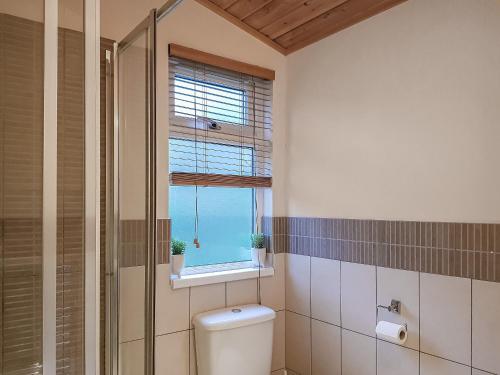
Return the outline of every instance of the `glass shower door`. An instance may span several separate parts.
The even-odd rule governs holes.
[[[5,11],[0,9],[0,198],[0,295],[1,305],[0,328],[0,374],[41,374],[43,359],[42,313],[43,297],[42,281],[43,261],[42,236],[43,207],[42,209],[44,118],[44,2],[33,3],[30,17],[9,8],[11,2]]]
[[[155,59],[156,13],[154,9],[147,18],[142,22],[118,45],[115,59],[118,100],[115,130],[115,164],[119,165],[115,172],[115,217],[116,239],[115,250],[117,263],[114,268],[118,270],[115,277],[115,287],[118,291],[118,324],[116,328],[118,347],[118,358],[115,363],[113,374],[154,374],[154,309],[156,261],[155,257],[156,229],[156,165],[155,83]]]

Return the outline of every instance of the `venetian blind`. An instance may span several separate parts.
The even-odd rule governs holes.
[[[170,46],[169,72],[170,128],[169,148],[171,185],[255,187],[271,187],[272,177],[272,87],[274,72],[261,68],[237,62],[181,47],[174,49]],[[176,53],[185,49],[190,54]],[[206,62],[214,62],[216,66]]]

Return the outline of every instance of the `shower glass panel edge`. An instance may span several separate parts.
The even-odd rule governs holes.
[[[117,326],[111,328],[115,331],[116,338],[114,352],[109,354],[114,362],[111,369],[111,374],[129,372],[154,375],[154,322],[156,259],[156,152],[155,148],[156,112],[155,108],[156,92],[155,64],[156,56],[156,9],[149,14],[116,48],[115,63],[116,68],[115,91],[117,98],[115,110],[114,155],[115,165],[114,170],[115,201],[114,214],[114,252],[118,270],[109,284],[117,286],[116,301],[109,306],[117,305],[115,310]],[[139,319],[128,319],[126,315],[129,309],[124,307],[133,305],[144,306],[144,311],[139,313]],[[129,352],[138,353],[142,352],[143,356],[127,362]],[[136,298],[143,298],[142,302]]]

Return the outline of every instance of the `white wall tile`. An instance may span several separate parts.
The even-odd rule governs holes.
[[[343,262],[341,263],[341,293],[342,327],[371,336],[375,336],[376,318],[376,271],[374,266]]]
[[[472,371],[472,375],[491,375],[491,373],[487,372],[486,372],[479,370],[473,368]]]
[[[133,341],[119,344],[119,375],[139,375],[144,374],[144,340],[137,340]]]
[[[389,375],[398,375],[402,374],[409,375],[419,375],[419,354],[417,351],[405,348],[401,346],[379,340],[378,341],[377,355],[378,361],[377,359],[378,374]]]
[[[313,257],[311,259],[311,316],[316,319],[337,325],[340,325],[340,261]]]
[[[119,293],[120,297],[119,304],[119,326],[120,342],[126,342],[139,339],[144,338],[145,290],[145,283],[144,266],[130,267],[120,268],[120,284]]]
[[[172,290],[170,283],[170,265],[166,264],[157,265],[156,301],[156,334],[159,335],[186,330],[189,329],[189,289],[187,288]]]
[[[376,375],[376,342],[374,338],[352,332],[346,330],[342,330],[342,375]]]
[[[311,357],[310,326],[310,318],[287,311],[286,314],[286,334],[286,341],[285,345],[286,355],[286,367],[302,375],[311,375]]]
[[[471,281],[468,279],[421,273],[420,301],[421,305],[420,317],[421,327],[421,351],[451,360],[469,365],[471,358]]]
[[[190,293],[190,322],[192,328],[192,320],[195,315],[199,313],[226,307],[226,287],[225,283],[220,283],[218,284],[213,284],[195,287],[192,287]]]
[[[428,355],[422,353],[420,357],[420,373],[423,375],[471,375],[471,368],[467,366],[461,365],[457,363],[436,357]]]
[[[401,314],[395,314],[383,309],[379,309],[379,321],[383,320],[399,324],[407,323],[408,329],[408,333],[407,340],[404,346],[418,350],[419,348],[419,273],[415,272],[379,267],[377,269],[377,305],[389,305],[392,299],[400,300],[402,309]]]
[[[286,283],[286,308],[291,311],[308,316],[310,316],[310,258],[311,257],[293,254],[287,254],[286,259],[285,275]]]
[[[285,259],[286,253],[274,254],[274,271],[275,273],[273,277],[265,277],[261,279],[261,296],[263,305],[267,306],[277,311],[285,309]]]
[[[273,371],[285,368],[285,311],[278,311],[274,323],[273,347],[272,364],[271,368]]]
[[[226,283],[226,290],[227,306],[233,306],[249,304],[253,304],[257,303],[257,279],[249,279],[247,280],[243,280],[230,282]]]
[[[313,319],[311,327],[312,329],[312,375],[341,375],[341,329],[336,326],[322,322]]]
[[[496,373],[500,373],[500,283],[472,280],[472,363],[473,367]]]
[[[156,337],[156,375],[189,375],[189,355],[190,351],[189,340],[189,335],[190,331],[183,331],[181,332],[173,333]]]

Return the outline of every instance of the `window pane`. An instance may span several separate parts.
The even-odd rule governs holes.
[[[253,171],[253,153],[250,147],[231,146],[222,144],[176,139],[169,139],[169,145],[170,171],[180,172],[199,173],[230,174],[234,175],[251,176]]]
[[[201,247],[197,250],[193,244],[194,235],[196,187],[172,186],[170,190],[170,212],[172,220],[172,237],[178,239],[186,241],[188,245],[186,253],[186,266],[196,266],[232,262],[247,261],[251,259],[250,252],[250,236],[253,230],[253,211],[254,193],[252,188],[230,188],[198,187],[199,238]]]
[[[192,118],[197,117],[204,117],[215,121],[245,125],[245,99],[244,90],[237,89],[222,85],[176,76],[174,83],[175,84],[174,99],[174,108],[176,116]]]

